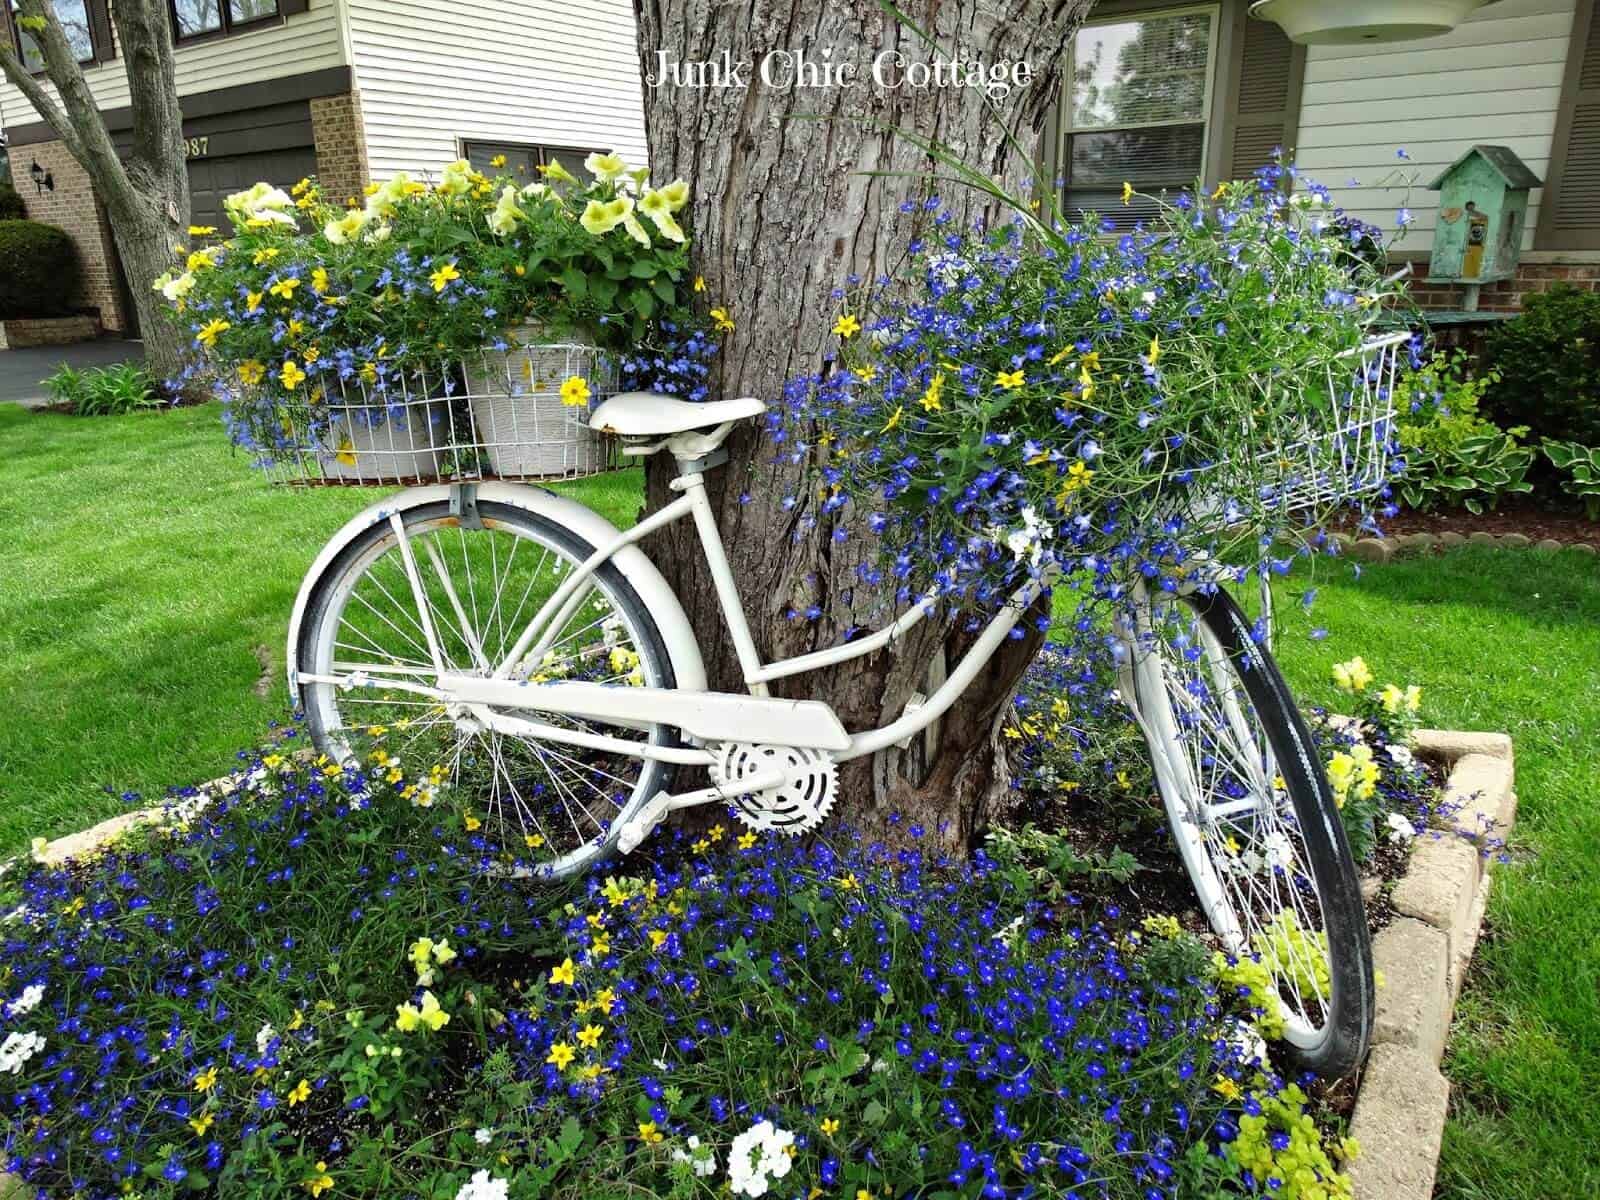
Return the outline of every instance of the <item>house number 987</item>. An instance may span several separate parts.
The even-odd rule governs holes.
[[[186,138],[186,156],[191,158],[208,156],[209,151],[209,136],[204,136]]]

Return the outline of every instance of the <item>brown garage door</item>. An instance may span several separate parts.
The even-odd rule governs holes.
[[[264,181],[287,190],[300,179],[315,174],[316,164],[314,149],[306,147],[258,153],[190,159],[189,174],[191,194],[191,220],[193,224],[214,226],[225,233],[231,230],[223,212],[223,202],[228,195],[248,188],[258,181]]]

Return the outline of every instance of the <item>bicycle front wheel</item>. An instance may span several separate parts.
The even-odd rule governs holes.
[[[1221,590],[1164,598],[1151,606],[1149,623],[1135,640],[1135,697],[1175,841],[1207,917],[1230,954],[1265,966],[1279,1011],[1266,1013],[1263,1025],[1280,1033],[1299,1065],[1328,1077],[1344,1076],[1360,1064],[1366,1054],[1375,1004],[1370,940],[1357,875],[1345,833],[1313,741],[1276,664],[1233,597]]]
[[[387,683],[430,684],[436,673],[428,634],[432,633],[447,672],[488,676],[506,659],[541,606],[595,549],[573,531],[541,515],[499,502],[482,502],[471,528],[438,501],[404,511],[404,544],[389,521],[377,522],[352,541],[326,569],[309,598],[298,657],[302,672],[325,677],[365,676],[362,687],[307,682],[302,689],[307,724],[316,747],[336,761],[361,765],[378,784],[396,787],[421,810],[428,810],[441,789],[452,788],[466,801],[466,834],[497,867],[514,875],[556,879],[578,872],[610,851],[623,823],[670,781],[667,764],[614,750],[593,750],[502,731],[485,720],[483,709],[447,704]],[[607,562],[581,586],[581,597],[538,661],[518,665],[515,678],[671,688],[676,682],[657,622],[621,572]],[[508,715],[643,745],[674,745],[676,731],[664,724],[624,726],[543,713],[512,712]]]

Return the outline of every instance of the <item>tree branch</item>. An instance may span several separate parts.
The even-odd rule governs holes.
[[[20,60],[5,39],[0,38],[0,72],[17,88],[76,157],[77,135],[64,112],[38,80]]]
[[[5,52],[17,69],[14,75],[11,64],[6,65],[6,73],[62,139],[73,156],[85,169],[108,204],[133,203],[133,189],[100,113],[96,102],[50,0],[17,0],[18,11],[12,19],[43,19],[44,27],[27,30],[44,55],[46,74],[60,96],[60,105],[53,103],[40,84],[9,51]]]

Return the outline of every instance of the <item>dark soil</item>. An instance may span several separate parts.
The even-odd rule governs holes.
[[[1591,521],[1580,511],[1556,511],[1526,500],[1513,500],[1477,516],[1464,510],[1423,513],[1404,510],[1394,517],[1379,522],[1386,536],[1393,537],[1422,532],[1437,535],[1447,532],[1470,533],[1482,531],[1498,536],[1509,533],[1524,534],[1534,541],[1552,539],[1565,543],[1586,542],[1600,546],[1600,522]],[[1354,523],[1347,521],[1334,527],[1355,534]]]

